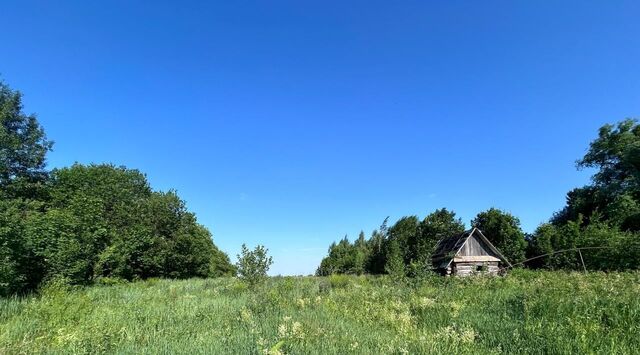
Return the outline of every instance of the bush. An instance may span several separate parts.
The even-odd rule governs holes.
[[[251,252],[244,243],[241,248],[241,254],[238,255],[237,269],[239,278],[252,287],[264,282],[267,276],[268,271],[273,262],[271,257],[267,255],[268,250],[263,246],[259,245]]]
[[[346,288],[350,283],[350,278],[348,275],[338,274],[334,274],[329,276],[329,282],[331,286],[331,288],[336,289]]]
[[[43,282],[38,292],[44,297],[52,297],[63,296],[72,291],[76,287],[72,286],[72,281],[65,277],[60,276],[56,276]]]

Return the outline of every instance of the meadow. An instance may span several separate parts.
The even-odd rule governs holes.
[[[37,296],[0,299],[0,354],[68,353],[115,353],[138,354],[177,353],[204,354],[466,354],[535,353],[556,354],[579,353],[630,354],[640,350],[640,272],[588,273],[517,270],[505,277],[451,278],[429,277],[419,282],[399,282],[383,276],[273,277],[253,291],[235,278],[176,280],[155,279],[138,282],[77,288],[49,285]]]

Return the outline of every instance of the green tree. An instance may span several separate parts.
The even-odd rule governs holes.
[[[332,256],[332,252],[336,246],[336,242],[332,242],[328,249],[328,255],[321,260],[321,262],[316,271],[316,276],[328,276],[336,272],[335,262],[335,258]]]
[[[0,295],[24,292],[37,288],[46,279],[63,279],[74,284],[88,284],[100,277],[117,277],[129,279],[156,277],[187,278],[232,274],[236,271],[227,256],[214,245],[209,231],[197,222],[195,215],[187,210],[185,204],[175,192],[156,192],[152,190],[145,176],[139,171],[107,164],[97,165],[76,165],[46,172],[46,155],[53,145],[34,116],[22,113],[21,95],[0,82]]]
[[[358,246],[350,243],[347,235],[337,243],[332,243],[329,249],[328,256],[322,260],[321,264],[316,273],[321,276],[324,276],[336,273],[343,274],[362,274],[365,260],[362,260],[365,256],[358,252],[365,252],[362,245],[357,240]]]
[[[358,238],[354,241],[353,245],[354,255],[354,260],[353,273],[360,275],[364,274],[366,271],[367,262],[370,254],[369,247],[365,237],[364,231],[361,231]]]
[[[388,236],[389,232],[387,225],[389,217],[386,217],[378,230],[374,230],[371,237],[368,242],[370,252],[370,256],[367,265],[367,272],[371,274],[383,274],[385,270],[386,261]]]
[[[417,216],[406,216],[399,219],[393,226],[389,228],[389,241],[395,241],[399,249],[404,264],[408,265],[415,257],[415,248],[414,244],[420,223]]]
[[[99,276],[122,277],[128,279],[161,276],[158,271],[162,266],[158,264],[154,272],[149,271],[148,263],[143,265],[141,258],[151,258],[153,242],[150,235],[152,227],[151,218],[161,219],[163,216],[158,209],[159,216],[152,213],[152,192],[144,175],[138,171],[110,165],[84,165],[76,164],[71,167],[53,170],[51,174],[49,208],[46,215],[59,216],[55,218],[45,217],[32,234],[38,248],[49,264],[47,267],[50,273],[68,273],[50,266],[63,258],[82,260],[86,265],[86,271],[81,278],[81,273],[74,273],[75,277],[70,278],[73,283],[87,283]],[[52,223],[60,220],[65,215],[69,229],[64,238],[59,235],[61,231],[59,227],[50,227]],[[51,241],[66,241],[70,248],[62,248],[64,253],[56,251],[61,248]]]
[[[619,227],[625,230],[640,231],[640,126],[636,120],[628,119],[613,125],[607,124],[600,128],[598,138],[591,142],[588,152],[577,163],[578,168],[592,168],[597,170],[592,177],[593,184],[580,188],[574,189],[567,194],[567,203],[565,208],[555,215],[552,220],[554,224],[558,225],[577,220],[580,215],[585,226],[591,223],[592,215],[597,214],[601,220],[614,227]]]
[[[43,204],[39,200],[46,197],[46,153],[51,150],[53,143],[47,139],[44,131],[34,115],[28,115],[23,112],[22,95],[8,87],[4,82],[0,81],[0,296],[9,294],[25,292],[36,287],[43,276],[42,263],[34,254],[30,241],[25,236],[28,220],[31,215],[39,213],[43,210]]]
[[[237,270],[236,266],[231,263],[229,258],[227,254],[223,252],[214,245],[209,265],[209,277],[237,276]]]
[[[42,214],[34,215],[29,221],[26,232],[27,239],[31,241],[39,260],[43,260],[46,278],[62,278],[74,284],[86,284],[92,282],[93,270],[93,265],[97,252],[93,245],[94,235],[84,228],[78,217],[69,210],[61,209],[51,209]]]
[[[557,240],[558,228],[552,224],[546,223],[539,226],[536,230],[533,235],[529,237],[527,245],[526,254],[527,259],[537,258],[527,262],[527,266],[534,268],[552,268],[552,264],[550,261],[554,256],[539,257],[544,255],[553,253],[555,249],[554,240]]]
[[[578,247],[578,243],[581,233],[581,221],[570,221],[560,227],[549,223],[543,224],[538,227],[529,241],[527,248],[527,258],[533,258],[548,254],[550,255],[541,258],[537,258],[527,263],[527,265],[533,268],[560,269],[576,269],[580,266],[578,256],[575,251],[555,253],[564,250],[573,250]]]
[[[316,272],[319,277],[336,273],[359,274],[363,273],[376,274],[388,273],[388,266],[398,270],[396,260],[389,260],[399,254],[404,274],[409,270],[412,275],[424,275],[431,267],[431,254],[435,245],[440,238],[464,232],[464,225],[460,219],[455,217],[455,213],[443,208],[427,216],[423,222],[419,222],[418,216],[407,216],[400,218],[391,228],[387,227],[388,216],[383,222],[379,228],[373,231],[370,238],[366,241],[364,232],[360,232],[358,239],[352,245],[346,236],[337,243],[332,243],[328,250],[328,254],[321,262]]]
[[[195,215],[187,210],[185,204],[174,191],[164,192],[153,192],[144,175],[138,171],[111,165],[76,165],[72,167],[54,170],[51,175],[48,208],[44,214],[33,219],[28,230],[28,235],[40,260],[44,260],[48,277],[63,277],[73,283],[86,284],[100,277],[116,277],[130,280],[154,277],[183,278],[209,276],[214,268],[228,269],[232,267],[224,258],[214,258],[214,254],[218,252],[207,229],[197,223]],[[220,265],[211,265],[213,261],[220,262]]]
[[[388,246],[385,268],[385,271],[390,275],[392,279],[398,281],[402,280],[405,276],[405,264],[403,258],[402,253],[398,239],[391,239]]]
[[[0,194],[4,194],[4,198],[11,197],[23,197],[36,198],[46,178],[46,154],[51,150],[53,142],[48,140],[42,127],[34,115],[28,115],[23,112],[22,97],[21,93],[13,90],[0,80]]]
[[[501,252],[511,263],[517,263],[523,261],[525,256],[526,244],[524,233],[520,227],[520,222],[518,218],[508,213],[494,208],[489,209],[489,210],[479,213],[472,222],[472,226],[480,229],[483,233]]]
[[[596,221],[580,229],[576,243],[577,247],[595,247],[599,249],[585,249],[581,251],[586,268],[592,270],[601,270],[605,271],[620,270],[639,269],[638,260],[640,260],[640,240],[637,233],[626,231],[622,231],[617,227],[613,227],[601,221]]]
[[[158,276],[174,278],[205,277],[209,275],[210,263],[214,250],[214,246],[210,232],[197,222],[195,215],[187,210],[185,204],[173,190],[166,193],[154,192],[150,200],[151,207],[147,219],[151,224],[151,239],[153,243],[152,247],[147,254],[154,257],[151,265],[155,265],[155,259],[159,262],[161,268]]]
[[[576,163],[578,168],[591,168],[596,169],[590,185],[574,189],[567,194],[566,206],[552,217],[550,225],[546,225],[538,229],[530,241],[529,255],[551,250],[556,251],[584,246],[594,246],[603,248],[585,252],[587,268],[603,270],[634,268],[636,263],[628,261],[638,257],[637,241],[640,230],[640,126],[636,120],[628,119],[613,125],[608,124],[601,127],[597,138],[590,143],[589,149],[583,158]],[[578,252],[566,252],[532,263],[532,267],[563,268],[577,269],[582,267]]]
[[[267,273],[273,262],[272,258],[268,254],[268,249],[261,245],[256,246],[254,250],[250,251],[244,243],[241,248],[241,253],[237,256],[238,260],[236,264],[239,278],[247,283],[249,286],[253,287],[263,282],[267,277]]]
[[[568,222],[560,227],[550,224],[541,225],[536,231],[529,245],[530,250],[528,257],[538,256],[550,253],[555,254],[533,260],[527,265],[536,268],[583,270],[583,263],[587,269],[604,271],[638,269],[637,261],[640,257],[640,240],[636,233],[621,230],[595,218],[590,224],[584,225],[580,220]],[[579,252],[579,248],[586,248]]]
[[[605,189],[614,194],[631,190],[637,193],[640,186],[640,126],[636,120],[628,119],[613,125],[607,124],[600,128],[598,138],[592,142],[587,153],[577,164],[579,168],[594,168],[599,169],[592,178],[595,185]]]
[[[455,212],[442,208],[435,211],[426,216],[419,226],[415,238],[409,241],[412,258],[412,262],[416,263],[430,265],[432,255],[436,245],[440,239],[451,236],[462,234],[465,229],[464,224],[460,218],[456,218]]]
[[[37,259],[29,242],[25,237],[28,221],[32,215],[40,213],[40,203],[20,199],[4,200],[0,199],[0,297],[16,293],[21,293],[36,288],[44,274],[41,261]]]

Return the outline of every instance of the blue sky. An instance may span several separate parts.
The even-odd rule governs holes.
[[[242,243],[267,245],[275,259],[272,274],[312,274],[331,242],[347,234],[354,239],[362,228],[368,235],[387,215],[392,220],[415,213],[421,217],[441,206],[455,210],[467,224],[480,211],[495,206],[517,215],[528,233],[562,207],[567,190],[588,183],[589,173],[574,168],[602,124],[640,115],[640,3],[636,1],[307,1],[129,2],[51,2],[5,1],[1,6],[0,76],[11,86],[24,92],[25,111],[35,112],[56,144],[49,160],[51,168],[75,163],[109,162],[143,170],[156,190],[176,189],[201,222],[211,229],[216,244],[233,257]]]

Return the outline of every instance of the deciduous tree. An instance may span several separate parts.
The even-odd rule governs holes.
[[[492,207],[490,210],[479,213],[472,222],[472,226],[480,229],[483,233],[501,252],[511,263],[517,263],[523,261],[525,256],[526,244],[523,231],[520,226],[520,220],[511,214]]]
[[[268,271],[273,262],[272,258],[268,254],[268,249],[261,245],[256,246],[253,250],[249,250],[244,243],[241,248],[241,253],[236,257],[238,258],[237,265],[238,275],[240,279],[246,282],[249,286],[253,287],[261,283],[266,279]]]

